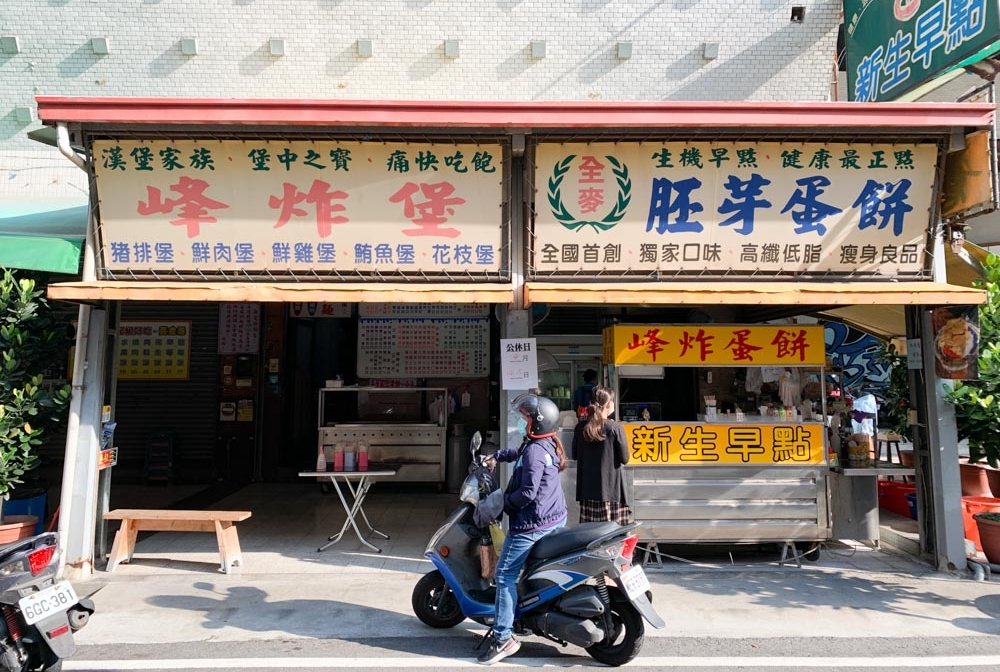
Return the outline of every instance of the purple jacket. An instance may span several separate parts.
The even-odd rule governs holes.
[[[526,439],[520,447],[497,451],[494,456],[500,462],[515,462],[514,470],[504,494],[504,510],[510,518],[508,527],[511,534],[524,534],[551,527],[567,517],[567,507],[561,485],[555,444],[552,438]]]

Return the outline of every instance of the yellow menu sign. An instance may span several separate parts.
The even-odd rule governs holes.
[[[824,427],[820,424],[792,424],[756,425],[743,423],[725,424],[623,424],[632,456],[628,466],[766,465],[789,466],[824,464],[826,459],[823,438]]]
[[[191,321],[123,321],[119,324],[117,343],[118,376],[120,380],[185,380],[189,379]]]
[[[620,325],[606,327],[603,334],[603,350],[605,362],[617,365],[717,366],[823,366],[825,362],[824,326],[818,325]]]

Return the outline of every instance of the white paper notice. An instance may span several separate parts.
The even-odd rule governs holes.
[[[502,390],[528,390],[538,387],[538,376],[536,346],[536,339],[532,338],[523,339],[501,339]]]

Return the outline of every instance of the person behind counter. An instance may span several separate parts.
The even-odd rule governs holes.
[[[577,411],[578,418],[582,419],[586,417],[588,407],[590,406],[594,389],[597,385],[597,371],[588,368],[583,375],[584,383],[575,389],[573,397],[573,409]]]
[[[575,429],[572,448],[577,464],[576,499],[579,503],[580,523],[610,521],[623,525],[632,523],[632,515],[622,467],[629,462],[630,456],[625,434],[621,425],[609,417],[615,412],[615,396],[613,390],[602,386],[594,387],[592,401],[588,408],[588,418],[579,422]]]
[[[517,583],[520,572],[535,542],[566,524],[568,512],[560,481],[560,472],[566,469],[567,461],[562,443],[557,435],[560,411],[556,403],[545,397],[527,394],[515,399],[512,405],[521,416],[517,425],[525,438],[518,448],[500,450],[487,458],[487,464],[492,467],[496,462],[516,462],[507,489],[503,493],[503,511],[509,515],[508,532],[498,558],[495,573],[496,592],[495,621],[490,633],[490,646],[477,658],[480,664],[491,665],[517,652],[521,644],[513,635],[514,607],[517,596]],[[489,496],[501,495],[499,491]]]

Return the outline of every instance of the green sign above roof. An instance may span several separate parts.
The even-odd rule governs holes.
[[[1000,0],[844,0],[845,31],[849,93],[850,101],[877,102],[894,100],[951,69],[980,50],[1000,39]]]

